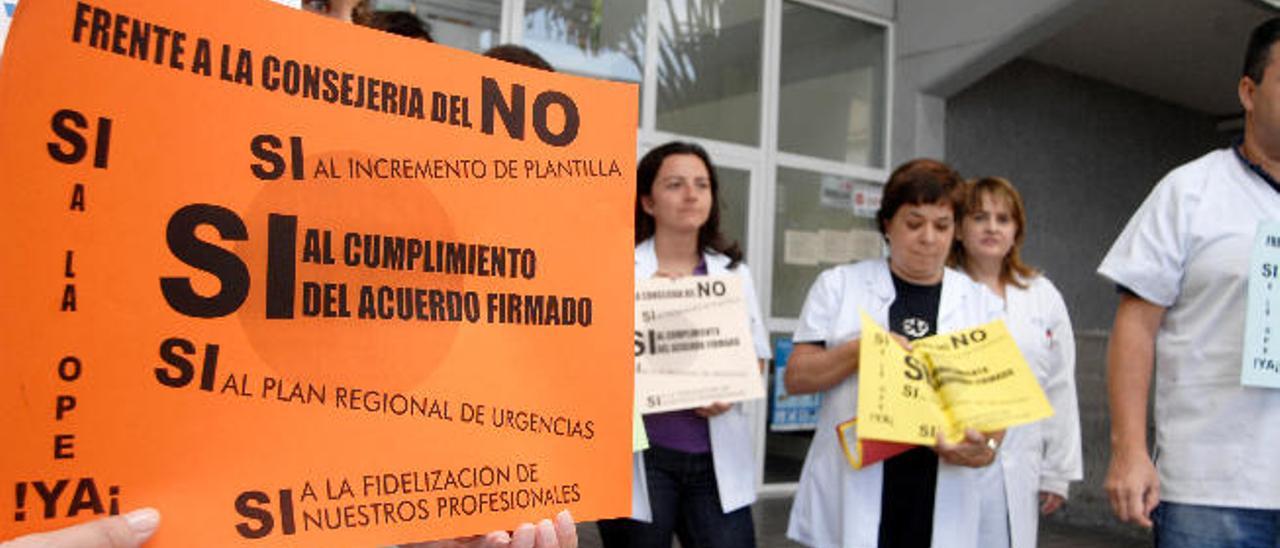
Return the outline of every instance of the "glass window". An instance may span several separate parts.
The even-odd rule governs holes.
[[[435,42],[452,47],[479,53],[499,44],[502,0],[373,0],[373,9],[391,11],[409,11],[417,14],[429,24],[431,33]]]
[[[771,342],[774,353],[772,367],[768,368],[769,405],[768,424],[765,443],[764,483],[795,482],[799,480],[801,469],[813,436],[820,399],[819,395],[787,395],[781,381],[785,370],[785,363],[791,352],[791,333],[771,333]]]
[[[856,207],[858,196],[874,189],[877,193],[880,185],[840,176],[780,167],[777,173],[777,190],[775,215],[772,302],[772,317],[799,318],[801,308],[811,285],[821,271],[832,266],[883,255],[882,239],[876,228],[873,207]]]
[[[645,44],[645,2],[632,0],[525,0],[523,44],[543,56],[558,71],[611,80],[638,83],[642,80]]]
[[[659,8],[657,13],[659,38],[657,64],[657,129],[671,132],[751,145],[759,144],[760,122],[760,93],[763,23],[763,0],[657,0]]]
[[[721,231],[729,240],[738,242],[745,254],[747,248],[747,229],[749,210],[750,172],[745,170],[720,166],[716,166],[719,184],[720,224]]]
[[[780,90],[778,124],[778,145],[783,151],[872,167],[883,167],[885,141],[886,81],[886,31],[883,27],[817,8],[790,2],[783,2],[782,45],[780,60]]]

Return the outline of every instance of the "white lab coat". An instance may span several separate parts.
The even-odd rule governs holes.
[[[756,498],[756,465],[754,457],[754,442],[751,418],[754,414],[752,407],[759,402],[746,402],[733,405],[730,410],[709,419],[709,429],[713,463],[722,510],[727,513],[753,503]],[[732,270],[728,269],[729,257],[716,253],[703,253],[708,275],[738,274],[741,279],[757,355],[761,359],[768,359],[770,355],[768,336],[759,312],[759,306],[750,273],[745,263],[740,263]],[[652,520],[643,453],[635,452],[633,462],[632,519],[648,522]],[[649,279],[657,272],[658,263],[652,238],[635,246],[635,279]]]
[[[1012,548],[1032,548],[1036,546],[1039,509],[1038,492],[1047,491],[1067,497],[1069,481],[1083,478],[1079,416],[1074,376],[1075,360],[1074,335],[1066,307],[1060,294],[1049,280],[1041,275],[1025,281],[1027,288],[1006,285],[1005,319],[1013,337],[1046,393],[1055,415],[1042,421],[1010,428],[999,451],[997,464],[984,470],[983,488],[1002,489],[1007,512]],[[1010,540],[981,540],[980,546],[1002,546]]]
[[[857,375],[853,375],[824,392],[815,434],[805,461],[788,528],[788,537],[806,545],[824,548],[872,548],[877,546],[883,473],[882,462],[856,471],[846,462],[835,427],[856,414]],[[822,273],[811,288],[794,337],[796,342],[819,342],[830,348],[860,337],[859,310],[865,310],[875,321],[887,326],[889,308],[896,297],[887,260],[877,259],[831,268]],[[976,548],[978,536],[979,469],[939,463],[932,536],[934,548]],[[982,324],[1001,316],[1001,302],[987,288],[948,268],[944,275],[937,320],[939,333]]]

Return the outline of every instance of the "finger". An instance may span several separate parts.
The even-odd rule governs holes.
[[[561,548],[577,548],[578,542],[576,527],[570,511],[566,509],[556,516],[555,524],[556,534]]]
[[[1122,484],[1116,486],[1114,498],[1115,498],[1115,511],[1119,520],[1125,523],[1130,523],[1132,519],[1129,510],[1130,498],[1130,492],[1126,485]]]
[[[1150,513],[1134,513],[1133,516],[1132,521],[1138,525],[1145,528],[1150,529],[1153,527],[1153,523],[1150,518]]]
[[[1122,522],[1126,521],[1125,519],[1123,505],[1123,497],[1120,493],[1119,487],[1114,485],[1108,484],[1106,490],[1112,511],[1116,518]]]
[[[1128,486],[1124,494],[1124,501],[1125,520],[1136,524],[1143,525],[1144,518],[1142,513],[1143,501],[1143,489]]]
[[[144,508],[122,515],[98,520],[46,533],[35,534],[21,537],[4,546],[7,548],[63,548],[136,548],[152,536],[159,524],[160,518],[158,511],[151,508]]]
[[[1118,487],[1113,481],[1114,471],[1109,470],[1107,478],[1104,481],[1104,491],[1107,495],[1108,501],[1111,507],[1113,514],[1118,519],[1122,520],[1121,513],[1120,496],[1119,498]]]
[[[1139,524],[1148,528],[1154,527],[1150,517],[1159,502],[1159,495],[1160,491],[1158,479],[1149,485],[1145,492],[1144,501],[1140,518]]]
[[[514,531],[510,545],[513,548],[533,548],[535,545],[537,531],[535,525],[528,523],[522,524]]]
[[[482,546],[485,548],[502,548],[511,544],[511,537],[509,533],[505,531],[495,531],[488,534],[484,537]]]
[[[731,408],[730,404],[716,402],[709,405],[695,409],[695,413],[704,418],[711,418],[727,412]]]
[[[558,539],[556,533],[555,527],[551,520],[547,519],[540,520],[536,527],[536,548],[558,548]]]
[[[1058,494],[1043,492],[1040,494],[1041,502],[1041,508],[1040,510],[1042,515],[1049,515],[1056,511],[1061,507],[1063,500]]]
[[[959,451],[959,445],[947,442],[944,436],[939,434],[937,440],[937,445],[934,449],[944,463],[955,465],[962,465],[962,456]]]
[[[977,445],[985,445],[986,437],[980,432],[972,428],[965,428],[965,441],[969,441]]]
[[[912,345],[910,340],[897,333],[891,333],[891,335],[898,343],[901,347],[908,351],[912,351]]]
[[[954,450],[955,445],[949,443],[943,433],[938,432],[936,436],[936,447],[939,452],[950,451]]]
[[[1053,497],[1050,502],[1050,506],[1048,510],[1047,514],[1051,514],[1057,511],[1062,508],[1065,502],[1061,497]]]

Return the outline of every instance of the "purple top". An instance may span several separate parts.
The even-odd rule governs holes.
[[[700,416],[692,409],[649,414],[643,417],[650,444],[668,449],[689,453],[707,453],[711,451],[708,420]],[[707,275],[707,265],[703,260],[694,270],[693,275]]]

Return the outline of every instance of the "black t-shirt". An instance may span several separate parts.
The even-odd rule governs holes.
[[[885,460],[878,546],[895,548],[930,547],[938,464],[937,454],[927,447],[918,447]],[[889,329],[912,340],[935,334],[942,284],[923,286],[907,282],[894,275],[893,279],[896,297],[889,310]]]

